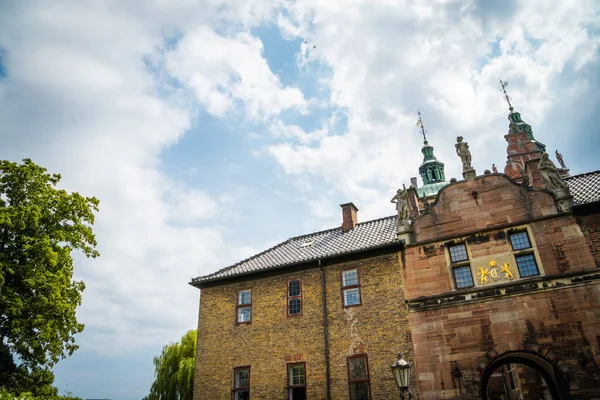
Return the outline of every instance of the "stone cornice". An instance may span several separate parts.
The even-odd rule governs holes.
[[[513,282],[486,287],[480,287],[444,293],[439,295],[416,298],[407,300],[406,302],[410,311],[417,312],[430,310],[486,301],[492,301],[517,296],[578,286],[595,283],[596,284],[600,283],[600,269],[596,269],[575,273],[547,276],[541,276],[523,279]]]

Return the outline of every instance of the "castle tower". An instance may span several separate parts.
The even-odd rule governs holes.
[[[509,107],[509,131],[504,137],[508,144],[507,149],[507,160],[504,173],[519,183],[523,183],[523,177],[526,177],[533,186],[539,186],[541,183],[537,166],[542,155],[546,150],[546,146],[534,138],[531,126],[522,120],[519,112],[515,111],[510,102],[510,98],[505,89],[508,83],[501,80],[502,89]]]
[[[420,111],[418,112],[419,118],[417,124],[421,129],[423,137],[423,146],[421,150],[423,155],[423,161],[419,168],[419,172],[423,182],[423,187],[418,187],[416,178],[411,179],[411,192],[414,193],[416,209],[422,210],[427,208],[423,201],[432,202],[435,198],[440,189],[449,184],[445,179],[445,175],[444,164],[435,157],[434,152],[434,148],[428,143],[421,117]]]

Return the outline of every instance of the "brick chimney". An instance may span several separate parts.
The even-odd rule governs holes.
[[[347,231],[354,228],[357,223],[357,214],[358,208],[351,202],[349,203],[341,204],[340,206],[342,209],[342,230]]]

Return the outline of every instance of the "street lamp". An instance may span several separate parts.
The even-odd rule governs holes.
[[[401,400],[405,399],[404,395],[404,391],[408,391],[409,396],[408,399],[412,399],[412,393],[409,388],[410,383],[411,369],[411,364],[403,359],[400,351],[397,355],[398,359],[391,366],[392,372],[394,376],[396,384],[400,391]]]

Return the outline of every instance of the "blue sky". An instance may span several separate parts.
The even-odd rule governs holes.
[[[352,200],[359,208],[359,222],[393,214],[392,194],[418,172],[422,139],[415,124],[419,107],[437,158],[446,164],[446,178],[460,177],[460,162],[453,150],[456,136],[463,136],[472,150],[474,166],[480,174],[494,163],[502,170],[506,159],[507,105],[502,101],[498,79],[508,80],[513,104],[552,153],[558,148],[573,174],[599,169],[599,148],[600,6],[597,1],[566,2],[537,0],[500,2],[412,0],[394,2],[303,0],[198,0],[106,1],[79,3],[64,1],[42,2],[13,0],[0,4],[0,157],[16,161],[27,157],[63,176],[62,187],[101,199],[95,230],[102,256],[94,261],[77,256],[75,274],[87,287],[78,317],[87,327],[76,339],[81,349],[55,367],[57,386],[84,398],[139,399],[146,395],[153,378],[152,359],[165,344],[177,340],[197,323],[198,291],[187,284],[192,277],[210,273],[291,237],[340,225],[340,204]]]

